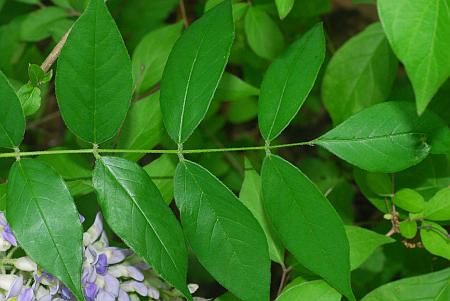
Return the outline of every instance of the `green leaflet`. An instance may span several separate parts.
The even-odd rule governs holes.
[[[360,227],[352,226],[345,226],[346,233],[349,241],[350,249],[350,257],[351,269],[353,270],[357,268],[366,261],[373,252],[379,247],[383,245],[395,242],[395,240],[393,239],[377,233]]]
[[[24,114],[27,116],[34,114],[40,107],[41,103],[41,92],[40,88],[34,86],[30,83],[28,83],[24,85],[17,91],[17,96],[19,99],[23,109]]]
[[[424,247],[432,254],[446,258],[448,260],[450,260],[450,239],[447,230],[438,224],[433,222],[425,221],[421,225],[420,236]]]
[[[144,259],[165,279],[183,293],[188,299],[193,300],[186,285],[187,263],[187,251],[181,227],[169,207],[165,204],[159,191],[145,171],[135,163],[116,157],[102,157],[97,160],[93,176],[93,182],[103,214],[108,224],[116,234],[140,256]]]
[[[203,119],[226,66],[234,36],[234,26],[231,7],[231,2],[227,0],[209,11],[187,29],[176,43],[169,56],[161,83],[161,96],[160,100],[164,124],[171,138],[179,144],[184,143]]]
[[[434,116],[429,111],[419,118],[416,113],[413,104],[406,102],[385,102],[370,107],[354,115],[316,140],[317,144],[324,147],[342,159],[364,170],[387,173],[400,171],[415,165],[424,159],[430,151],[430,146],[425,142],[430,130]]]
[[[40,266],[48,272],[58,278],[69,287],[79,300],[84,300],[81,285],[81,273],[83,256],[82,229],[78,213],[73,200],[62,178],[49,166],[36,160],[28,159],[23,159],[15,162],[10,171],[8,182],[8,191],[6,212],[8,221],[20,245],[28,255]]]
[[[244,81],[238,77],[230,73],[225,72],[222,77],[216,92],[214,98],[218,100],[226,100],[231,101],[259,95],[259,89],[255,87]]]
[[[50,37],[52,33],[52,29],[57,22],[70,16],[66,10],[61,8],[55,7],[45,7],[38,10],[34,11],[27,15],[27,16],[22,23],[20,35],[22,40],[32,42],[39,41],[44,39]]]
[[[378,0],[378,10],[380,18],[389,41],[394,51],[405,66],[408,76],[412,83],[416,98],[417,110],[420,114],[424,112],[428,104],[438,89],[450,75],[450,33],[450,0],[419,1],[401,0]]]
[[[284,248],[278,237],[276,236],[272,227],[268,221],[264,211],[261,193],[261,179],[259,175],[253,167],[247,157],[245,160],[245,176],[239,196],[239,198],[244,205],[251,211],[260,224],[266,236],[268,244],[270,258],[274,261],[283,265],[284,263]]]
[[[177,39],[179,38],[183,24],[182,22],[178,22],[178,23],[157,29],[147,34],[140,42],[134,51],[132,57],[132,65],[134,84],[137,94],[142,94],[157,84],[161,79],[165,65],[171,50]]]
[[[313,86],[325,56],[325,41],[322,23],[318,24],[305,34],[288,48],[288,50],[275,60],[269,68],[262,82],[259,105],[258,119],[260,130],[264,138],[268,141],[275,139],[286,127],[295,116],[307,97]]]
[[[103,0],[92,0],[83,14],[74,25],[65,45],[62,50],[58,63],[56,78],[56,93],[61,113],[64,120],[68,127],[74,134],[87,141],[98,144],[107,140],[115,135],[125,118],[128,109],[132,91],[132,83],[131,62],[121,36]]]
[[[414,190],[408,188],[404,188],[395,193],[392,199],[393,203],[398,207],[403,209],[409,212],[416,213],[422,212],[425,206],[425,201],[421,194]]]
[[[269,301],[270,273],[270,262],[266,239],[260,226],[249,210],[245,207],[229,189],[213,175],[201,166],[188,160],[183,160],[178,165],[176,172],[174,193],[177,206],[180,210],[182,225],[186,236],[193,250],[200,262],[211,274],[216,280],[238,297],[244,301]]]
[[[1,211],[5,212],[6,208],[7,196],[7,183],[2,183],[4,184],[0,184],[0,211]]]
[[[162,138],[164,132],[159,100],[159,91],[153,94],[132,104],[122,127],[119,137],[117,147],[125,149],[151,149],[158,145]],[[133,153],[127,153],[123,155],[123,157],[130,160],[135,161],[139,160],[145,154]]]
[[[450,268],[448,268],[443,270],[436,272],[409,278],[403,279],[389,283],[378,288],[366,295],[361,301],[404,301],[415,300],[444,301],[449,300],[450,294],[450,285],[449,281],[450,275]]]
[[[372,105],[386,100],[389,95],[392,85],[396,76],[398,63],[392,51],[386,38],[380,23],[374,23],[368,27],[362,32],[352,38],[341,47],[333,56],[327,67],[322,84],[322,93],[325,105],[332,118],[334,124],[338,124],[359,111]]]
[[[295,0],[275,0],[275,2],[280,19],[284,19],[289,13],[292,9],[295,3]]]
[[[443,221],[450,220],[450,187],[446,187],[436,193],[425,205],[424,217],[427,219],[437,221]]]
[[[25,119],[20,102],[14,90],[10,84],[6,76],[0,71],[0,143],[0,147],[9,148],[18,147],[22,142],[25,130]]]
[[[341,301],[341,295],[324,281],[322,280],[316,280],[314,281],[309,281],[294,285],[284,290],[282,294],[275,301],[305,301],[309,300],[320,301]]]
[[[399,228],[400,234],[406,238],[411,239],[415,237],[417,233],[417,222],[415,221],[405,220],[401,222],[400,221]]]
[[[303,266],[322,277],[332,286],[351,300],[355,300],[350,284],[350,276],[349,243],[341,219],[329,202],[315,185],[297,168],[280,157],[273,155],[269,155],[264,160],[262,171],[262,184],[263,200],[266,212],[276,231],[286,247]]]
[[[245,32],[249,46],[258,56],[268,60],[273,60],[282,52],[285,43],[283,35],[278,26],[267,13],[253,6],[249,7],[249,8],[245,18]]]

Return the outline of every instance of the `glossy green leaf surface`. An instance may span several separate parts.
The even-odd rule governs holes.
[[[450,296],[450,285],[449,281],[450,275],[450,268],[448,268],[443,270],[410,278],[407,278],[392,282],[382,286],[376,289],[364,297],[361,301],[407,301],[411,300],[442,301],[448,300]]]
[[[36,160],[28,159],[22,159],[15,162],[11,169],[8,181],[8,191],[6,212],[8,221],[20,245],[33,260],[49,273],[58,278],[69,287],[79,300],[84,300],[81,285],[81,273],[83,257],[82,230],[79,216],[73,200],[62,178],[49,166]]]
[[[25,116],[28,116],[34,114],[39,108],[41,104],[41,90],[37,87],[34,86],[30,83],[28,83],[24,85],[17,91],[17,96],[19,99],[22,106],[23,112]]]
[[[103,142],[114,136],[125,119],[132,93],[132,84],[131,61],[119,31],[103,0],[92,0],[81,17],[76,22],[60,55],[56,76],[56,93],[61,114],[67,126],[74,134],[87,141],[98,144]]]
[[[349,244],[342,221],[336,211],[315,185],[297,168],[280,157],[273,155],[269,155],[264,160],[262,171],[262,188],[264,205],[267,214],[277,233],[286,247],[303,266],[322,277],[332,286],[351,300],[355,300],[350,284],[350,255]]]
[[[292,9],[295,3],[295,0],[275,0],[275,2],[280,19],[284,19],[289,13]]]
[[[259,93],[259,89],[255,87],[244,81],[235,75],[231,74],[232,73],[225,72],[222,77],[218,87],[214,98],[218,100],[235,100],[258,95]]]
[[[319,138],[315,143],[324,147],[342,159],[365,170],[386,173],[399,171],[415,165],[424,159],[430,151],[430,146],[425,142],[428,131],[426,120],[430,117],[426,114],[419,118],[412,104],[407,102],[385,102],[370,107],[354,115],[336,127]]]
[[[170,53],[163,75],[161,83],[161,95],[160,101],[164,124],[171,138],[179,144],[185,142],[203,119],[209,107],[210,103],[224,71],[234,37],[234,26],[230,0],[224,2],[210,10],[188,28],[178,40]]]
[[[131,149],[152,149],[160,142],[164,133],[161,110],[159,100],[159,91],[138,101],[133,103],[131,106],[121,130],[117,145],[118,148]],[[141,158],[145,154],[133,153],[122,154],[124,158],[135,161]]]
[[[174,193],[177,206],[180,210],[182,225],[186,236],[195,254],[201,263],[219,283],[244,301],[269,301],[270,271],[270,261],[266,239],[263,231],[257,221],[252,214],[223,183],[208,171],[199,165],[184,159],[178,166],[176,172]]]
[[[249,46],[259,57],[269,60],[274,60],[282,51],[285,44],[283,35],[277,24],[274,21],[266,12],[251,5],[248,10],[245,19],[245,32]]]
[[[6,76],[0,71],[0,112],[2,112],[0,115],[0,147],[9,148],[13,148],[19,146],[22,142],[25,130],[25,119],[20,102],[14,90],[10,84]]]
[[[412,83],[416,97],[417,111],[422,114],[438,89],[450,75],[450,33],[450,0],[419,1],[401,0],[394,1],[388,0],[378,0],[378,12],[385,31],[391,45],[398,58],[405,65],[408,76]]]
[[[425,206],[425,201],[423,197],[417,191],[408,188],[404,188],[395,193],[394,197],[392,199],[393,203],[397,206],[407,211],[414,213],[418,213],[424,210]]]
[[[187,263],[187,252],[182,230],[174,215],[166,204],[157,188],[145,171],[135,163],[122,158],[112,157],[102,157],[97,160],[93,176],[93,182],[104,217],[111,229],[139,255],[144,259],[165,279],[173,285],[187,297],[192,300],[186,285]]]
[[[351,269],[353,270],[357,268],[366,261],[373,252],[379,247],[383,245],[395,242],[393,239],[369,230],[360,227],[352,226],[346,226],[345,228],[349,243],[350,247],[350,259]]]
[[[317,280],[313,281],[309,281],[294,285],[284,290],[282,294],[275,301],[303,301],[307,300],[322,301],[337,301],[341,300],[341,295],[333,288],[324,281],[322,280]]]
[[[267,71],[262,83],[259,102],[258,123],[263,137],[268,141],[272,140],[277,137],[295,116],[307,97],[313,86],[325,57],[325,39],[322,24],[318,24],[290,46],[285,53],[284,53],[273,62]]]
[[[429,252],[435,255],[443,257],[450,261],[450,239],[447,230],[438,224],[433,222],[423,221],[421,226],[420,235],[423,245]]]
[[[411,239],[415,237],[417,233],[417,222],[415,221],[403,220],[405,221],[400,222],[399,227],[400,234],[406,238]]]
[[[157,84],[161,79],[166,62],[173,46],[180,35],[182,27],[182,22],[178,22],[178,23],[159,28],[149,33],[143,38],[134,51],[132,57],[132,67],[134,83],[134,88],[138,94],[145,92]]]
[[[396,76],[398,63],[392,51],[381,26],[380,23],[375,23],[366,28],[363,32],[353,37],[340,48],[336,51],[327,67],[322,84],[322,93],[325,105],[332,118],[334,124],[338,124],[359,111],[374,104],[384,101],[388,97],[393,83]]]
[[[427,202],[425,206],[424,217],[427,219],[437,221],[443,221],[450,220],[450,186],[439,191]]]
[[[263,206],[261,191],[261,177],[253,167],[248,159],[245,159],[245,174],[240,193],[239,198],[244,205],[249,209],[258,221],[263,229],[267,239],[269,250],[270,259],[284,265],[284,248],[280,240],[276,235],[272,226],[267,219]]]

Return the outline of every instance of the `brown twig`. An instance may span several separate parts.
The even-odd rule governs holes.
[[[186,29],[189,25],[189,22],[187,17],[185,5],[183,0],[180,0],[179,7],[180,13],[182,18],[184,22],[184,26]]]
[[[291,270],[291,267],[287,268],[284,266],[282,266],[282,275],[280,280],[280,284],[277,291],[277,296],[279,296],[282,292],[286,284],[288,279],[288,275]]]
[[[69,35],[72,29],[72,26],[64,35],[61,39],[53,49],[41,65],[41,69],[46,73],[50,70],[52,66],[55,62],[59,56],[63,47],[66,42]]]

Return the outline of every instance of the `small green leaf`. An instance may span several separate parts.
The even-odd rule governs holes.
[[[227,0],[209,11],[187,29],[176,43],[169,56],[163,75],[161,83],[161,96],[160,101],[164,124],[171,138],[179,144],[184,143],[198,126],[206,113],[227,63],[234,36],[234,26],[231,7],[231,2]]]
[[[132,104],[122,127],[119,137],[117,147],[125,149],[151,149],[160,143],[164,132],[159,99],[160,93],[157,92]],[[122,156],[129,160],[136,161],[143,157],[145,153],[126,153]]]
[[[264,160],[262,171],[262,184],[263,200],[266,212],[278,235],[286,247],[303,266],[322,277],[332,286],[351,300],[355,300],[350,283],[350,276],[349,243],[341,219],[329,202],[315,185],[297,168],[280,157],[273,155],[269,155]]]
[[[427,202],[425,206],[424,217],[427,219],[435,221],[443,221],[450,220],[450,187],[446,187],[439,191]]]
[[[405,188],[395,193],[394,197],[392,199],[395,205],[409,212],[414,213],[418,213],[424,210],[425,206],[425,201],[421,194],[414,190],[409,188]]]
[[[272,260],[281,264],[284,264],[284,248],[280,240],[275,234],[271,224],[268,222],[261,198],[261,179],[258,173],[254,169],[249,160],[245,157],[245,176],[239,196],[239,198],[242,202],[253,214],[260,224],[266,236],[269,248],[269,255]]]
[[[41,156],[37,157],[38,161],[45,163],[50,166],[60,175],[66,180],[86,179],[90,179],[92,175],[92,169],[91,164],[88,160],[86,156],[81,154],[57,154],[49,156]],[[59,147],[48,149],[51,150],[64,150],[64,148]]]
[[[295,0],[275,0],[275,2],[280,19],[283,19],[289,14],[293,7],[295,3]]]
[[[245,32],[249,46],[258,56],[268,60],[273,60],[282,52],[285,43],[283,35],[278,26],[267,13],[254,6],[249,7],[249,8],[245,18]]]
[[[175,175],[176,164],[175,163],[170,156],[166,154],[161,156],[144,167],[144,169],[150,177],[161,193],[164,200],[166,204],[170,204],[173,199],[173,195],[174,183],[173,179]]]
[[[332,118],[334,124],[338,124],[359,111],[367,107],[386,100],[389,95],[392,85],[396,76],[398,63],[392,51],[386,38],[380,23],[374,23],[366,28],[364,31],[352,38],[341,47],[333,56],[325,72],[322,87],[322,93],[325,105]]]
[[[438,89],[450,75],[450,33],[450,13],[449,8],[450,2],[446,0],[423,1],[397,0],[378,0],[378,13],[389,41],[394,51],[405,66],[408,76],[412,83],[416,98],[417,110],[420,114],[424,112],[428,104]]]
[[[272,140],[278,136],[286,127],[295,116],[307,97],[313,86],[325,57],[325,40],[322,24],[318,24],[305,34],[288,48],[286,52],[284,53],[272,63],[263,79],[260,96],[258,119],[260,130],[264,138],[268,141]]]
[[[170,53],[177,39],[179,38],[183,24],[183,22],[178,22],[178,23],[160,28],[150,32],[143,38],[134,51],[132,57],[132,65],[134,84],[137,95],[145,92],[157,84],[161,79],[163,72],[165,66]]]
[[[61,8],[55,7],[49,6],[51,7],[45,7],[38,10],[34,11],[27,15],[27,16],[22,23],[21,28],[21,39],[25,41],[32,42],[36,42],[42,40],[51,36],[51,29],[54,23],[59,20],[63,19],[69,16],[66,10]]]
[[[215,95],[215,99],[220,100],[235,100],[259,95],[259,89],[249,84],[238,77],[230,73],[225,72],[222,77],[218,87]]]
[[[371,190],[371,191],[380,196],[392,196],[392,189],[393,189],[391,176],[387,174],[383,173],[367,173],[366,175],[366,179],[368,186]]]
[[[145,171],[135,163],[122,158],[108,157],[102,157],[97,160],[93,176],[93,182],[103,214],[108,224],[115,233],[140,256],[150,264],[161,276],[184,294],[188,299],[193,300],[186,285],[187,263],[187,251],[181,227],[169,207],[165,204],[159,191]]]
[[[315,143],[324,147],[345,161],[368,171],[388,173],[400,171],[415,165],[421,161],[428,155],[431,147],[424,142],[429,132],[428,123],[433,118],[433,114],[427,112],[419,119],[412,103],[406,102],[394,102],[390,101],[372,106],[354,115],[318,139]]]
[[[79,300],[84,300],[81,285],[81,273],[83,257],[82,228],[77,210],[73,200],[62,178],[49,166],[36,160],[28,159],[22,159],[15,162],[10,171],[8,182],[8,195],[6,212],[8,221],[21,247],[38,265],[54,276],[58,278],[69,287]]]
[[[25,116],[29,116],[37,112],[41,105],[41,91],[39,87],[35,87],[32,83],[27,83],[20,88],[17,92],[17,95],[19,99]]]
[[[177,206],[180,210],[182,225],[186,236],[193,250],[200,262],[218,282],[244,301],[269,301],[270,273],[270,262],[265,235],[259,224],[252,214],[222,182],[201,166],[187,160],[182,160],[178,165],[176,172],[174,193]]]
[[[89,142],[99,144],[109,139],[115,135],[125,118],[128,109],[132,91],[132,76],[130,59],[120,33],[103,0],[91,0],[83,15],[76,22],[63,48],[58,62],[56,78],[56,93],[62,117],[70,130],[76,135]]]
[[[360,301],[409,301],[413,300],[430,301],[446,301],[449,293],[450,293],[450,285],[449,281],[450,275],[450,268],[448,268],[440,271],[414,277],[402,279],[397,281],[391,282],[380,287],[371,292]]]
[[[5,183],[1,184],[0,185],[0,211],[1,211],[5,212],[6,208],[7,196],[7,184]]]
[[[39,85],[41,81],[45,76],[45,74],[43,70],[38,65],[34,64],[30,64],[28,68],[28,73],[31,83],[35,86]]]
[[[395,240],[393,239],[369,230],[360,227],[352,226],[346,226],[345,228],[347,236],[349,241],[350,249],[350,259],[351,269],[353,270],[357,268],[366,261],[373,252],[379,247],[383,245],[395,242]]]
[[[333,288],[324,281],[322,280],[311,281],[303,282],[299,284],[292,286],[284,290],[282,294],[275,301],[304,301],[308,300],[321,301],[341,301],[341,295]]]
[[[229,104],[227,112],[227,117],[230,122],[234,124],[238,124],[250,121],[256,118],[258,110],[258,101],[254,98],[250,97],[235,101]]]
[[[417,233],[417,222],[415,221],[410,220],[407,220],[400,222],[399,226],[400,234],[406,238],[409,239],[411,239],[415,237]]]
[[[0,70],[0,143],[0,147],[11,148],[18,147],[23,139],[25,128],[25,119],[19,99],[5,75]]]
[[[420,234],[422,242],[426,250],[435,255],[443,257],[450,260],[450,237],[446,229],[434,222],[424,221],[421,226]]]

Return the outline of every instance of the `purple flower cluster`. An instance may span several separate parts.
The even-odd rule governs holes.
[[[83,235],[84,255],[82,282],[85,297],[87,301],[136,301],[140,300],[139,296],[144,297],[148,300],[169,300],[174,301],[183,300],[173,288],[158,277],[151,269],[129,250],[110,246],[103,228],[102,214],[97,214],[95,222]],[[41,269],[29,257],[12,258],[14,250],[12,246],[17,246],[17,242],[2,212],[0,212],[0,259],[2,263],[0,274],[0,301],[72,301],[76,300],[68,288],[63,285],[59,280]],[[195,285],[188,285],[192,293],[199,287]]]

